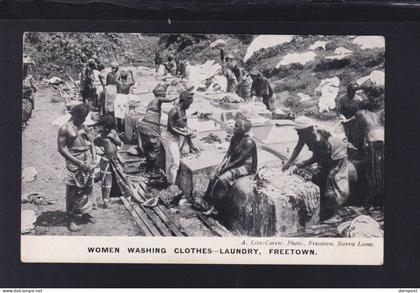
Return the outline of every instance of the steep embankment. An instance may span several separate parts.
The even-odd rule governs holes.
[[[264,75],[270,79],[279,106],[288,108],[298,115],[306,115],[321,119],[335,119],[336,113],[327,109],[320,111],[320,97],[326,95],[330,89],[324,89],[320,84],[331,84],[339,86],[330,96],[334,96],[330,102],[334,105],[334,97],[345,93],[347,85],[369,75],[374,71],[384,72],[384,41],[382,37],[326,36],[305,36],[233,35],[196,35],[181,34],[177,35],[161,35],[159,45],[164,57],[167,52],[173,52],[181,59],[187,59],[192,64],[201,64],[209,60],[220,62],[219,48],[223,48],[227,54],[233,54],[247,70],[257,69],[262,71]],[[384,101],[383,94],[379,99],[379,107],[383,115]]]

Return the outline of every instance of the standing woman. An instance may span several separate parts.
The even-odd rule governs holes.
[[[250,100],[252,83],[253,81],[246,70],[237,64],[238,63],[234,60],[232,55],[228,55],[226,58],[228,68],[231,70],[236,78],[237,83],[236,94],[240,97],[245,101],[247,102]]]
[[[369,188],[368,196],[366,199],[366,204],[383,204],[384,186],[384,128],[380,123],[380,119],[378,114],[374,112],[375,107],[373,102],[370,100],[363,100],[359,105],[359,109],[352,118],[343,121],[345,124],[355,120],[360,127],[363,137],[363,153],[365,157],[366,171]]]
[[[154,63],[155,67],[155,71],[158,72],[159,68],[162,63],[162,59],[161,59],[159,51],[156,51],[155,54]]]
[[[32,114],[32,110],[35,110],[34,103],[34,98],[33,93],[37,91],[37,89],[33,83],[32,75],[30,75],[30,67],[33,62],[29,57],[25,57],[23,61],[23,71],[22,94],[22,121],[24,126],[26,126],[27,121],[31,118]]]
[[[356,95],[357,87],[355,83],[350,83],[347,87],[347,94],[342,96],[338,99],[336,109],[341,119],[348,119],[354,116],[358,110],[358,106],[362,99],[360,96]],[[355,120],[349,120],[347,123],[343,124],[344,128],[345,134],[349,142],[358,149],[357,153],[362,155],[362,148],[363,138],[358,122]]]
[[[236,93],[237,87],[238,87],[238,83],[237,79],[235,75],[232,71],[230,67],[228,65],[234,57],[232,57],[234,56],[230,54],[226,56],[225,61],[226,59],[226,64],[223,63],[222,65],[222,69],[221,73],[226,77],[227,81],[226,92],[231,93]]]
[[[57,142],[58,152],[64,157],[66,166],[65,180],[66,186],[66,211],[68,215],[68,229],[71,231],[80,231],[80,227],[76,223],[76,218],[81,218],[89,222],[93,223],[97,220],[91,215],[92,205],[92,201],[91,197],[94,180],[93,173],[96,163],[96,153],[93,138],[88,128],[83,124],[89,113],[88,105],[80,104],[73,107],[70,111],[71,116],[70,120],[60,127],[58,134]]]
[[[187,119],[186,110],[189,108],[193,101],[193,92],[185,91],[180,94],[179,102],[168,112],[168,120],[167,131],[162,135],[165,152],[165,161],[166,177],[171,189],[175,186],[175,184],[180,164],[180,157],[183,147],[187,145],[191,153],[199,153],[199,151],[193,144],[191,138],[193,134],[187,123]]]
[[[147,106],[146,112],[142,120],[139,121],[136,126],[138,133],[139,143],[144,151],[146,159],[146,171],[151,177],[155,177],[159,175],[159,169],[156,162],[160,151],[161,135],[161,116],[162,108],[161,110],[162,103],[167,103],[175,100],[179,97],[166,98],[166,94],[165,87],[159,85],[152,91],[155,97]]]

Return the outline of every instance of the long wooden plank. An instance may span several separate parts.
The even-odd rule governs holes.
[[[155,207],[153,209],[159,216],[162,220],[175,235],[175,236],[179,236],[181,237],[185,236],[172,221],[173,220],[168,219],[164,213],[159,206]]]
[[[167,217],[163,211],[161,210],[159,206],[155,207],[151,209],[160,217],[162,221],[172,232],[175,236],[181,236],[179,237],[185,236],[171,220],[167,218]],[[143,183],[139,182],[135,182],[139,185],[139,189],[135,184],[132,184],[133,188],[136,190],[138,195],[140,196],[141,200],[146,200],[145,195],[144,197],[144,192],[146,192],[145,187],[141,185]]]
[[[163,235],[168,236],[172,236],[171,232],[167,229],[170,229],[169,225],[162,220],[162,221],[168,228],[167,228],[159,221],[158,217],[153,215],[149,210],[149,209],[144,207],[140,204],[140,208],[146,213],[153,222],[156,225]],[[144,195],[137,187],[135,183],[131,182],[130,181],[131,188],[134,189],[133,195],[134,193],[136,200],[140,203],[146,200],[145,199]],[[142,187],[142,191],[144,192],[144,190]],[[138,195],[140,197],[136,198]],[[174,234],[176,235],[175,231]]]
[[[144,213],[146,213],[153,223],[155,227],[157,227],[164,236],[172,236],[172,235],[168,229],[169,228],[166,228],[164,224],[159,220],[157,215],[153,213],[147,208],[143,207],[143,206],[136,203],[132,203],[133,207],[136,207],[135,210],[137,209],[141,209]]]
[[[122,201],[126,208],[133,217],[136,222],[139,226],[140,230],[142,231],[145,236],[153,236],[151,232],[147,229],[145,223],[140,218],[125,198],[123,196],[119,198],[122,200],[120,201]]]
[[[202,221],[205,226],[208,227],[211,232],[217,236],[221,237],[222,235],[217,231],[213,228],[213,227],[207,220],[204,216],[199,213],[196,214],[196,215],[198,219]]]
[[[132,207],[134,210],[145,223],[147,227],[153,235],[154,236],[161,236],[161,234],[157,229],[154,224],[148,217],[148,216],[138,205],[134,203],[130,203]]]
[[[205,219],[209,220],[208,221],[212,226],[214,230],[215,230],[224,237],[231,236],[232,236],[232,233],[224,227],[218,222],[214,219],[210,217]]]

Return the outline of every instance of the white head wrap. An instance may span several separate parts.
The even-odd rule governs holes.
[[[296,130],[298,130],[305,129],[310,127],[315,126],[315,122],[310,118],[305,116],[299,116],[301,117],[297,117],[294,122],[295,122],[295,126],[294,126]]]

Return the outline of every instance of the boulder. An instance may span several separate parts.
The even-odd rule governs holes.
[[[319,188],[310,181],[306,181],[299,176],[283,174],[280,168],[261,168],[255,180],[250,176],[240,178],[233,187],[231,192],[220,205],[219,209],[220,216],[224,219],[225,223],[228,228],[239,228],[241,232],[249,236],[283,236],[296,233],[304,227],[319,224],[319,213],[320,197]]]
[[[276,235],[276,227],[277,223],[275,203],[265,194],[258,194],[253,191],[252,181],[253,176],[247,176],[239,179],[232,188],[231,193],[217,206],[220,217],[228,229],[234,229],[239,230],[244,234],[250,236],[272,236]]]

